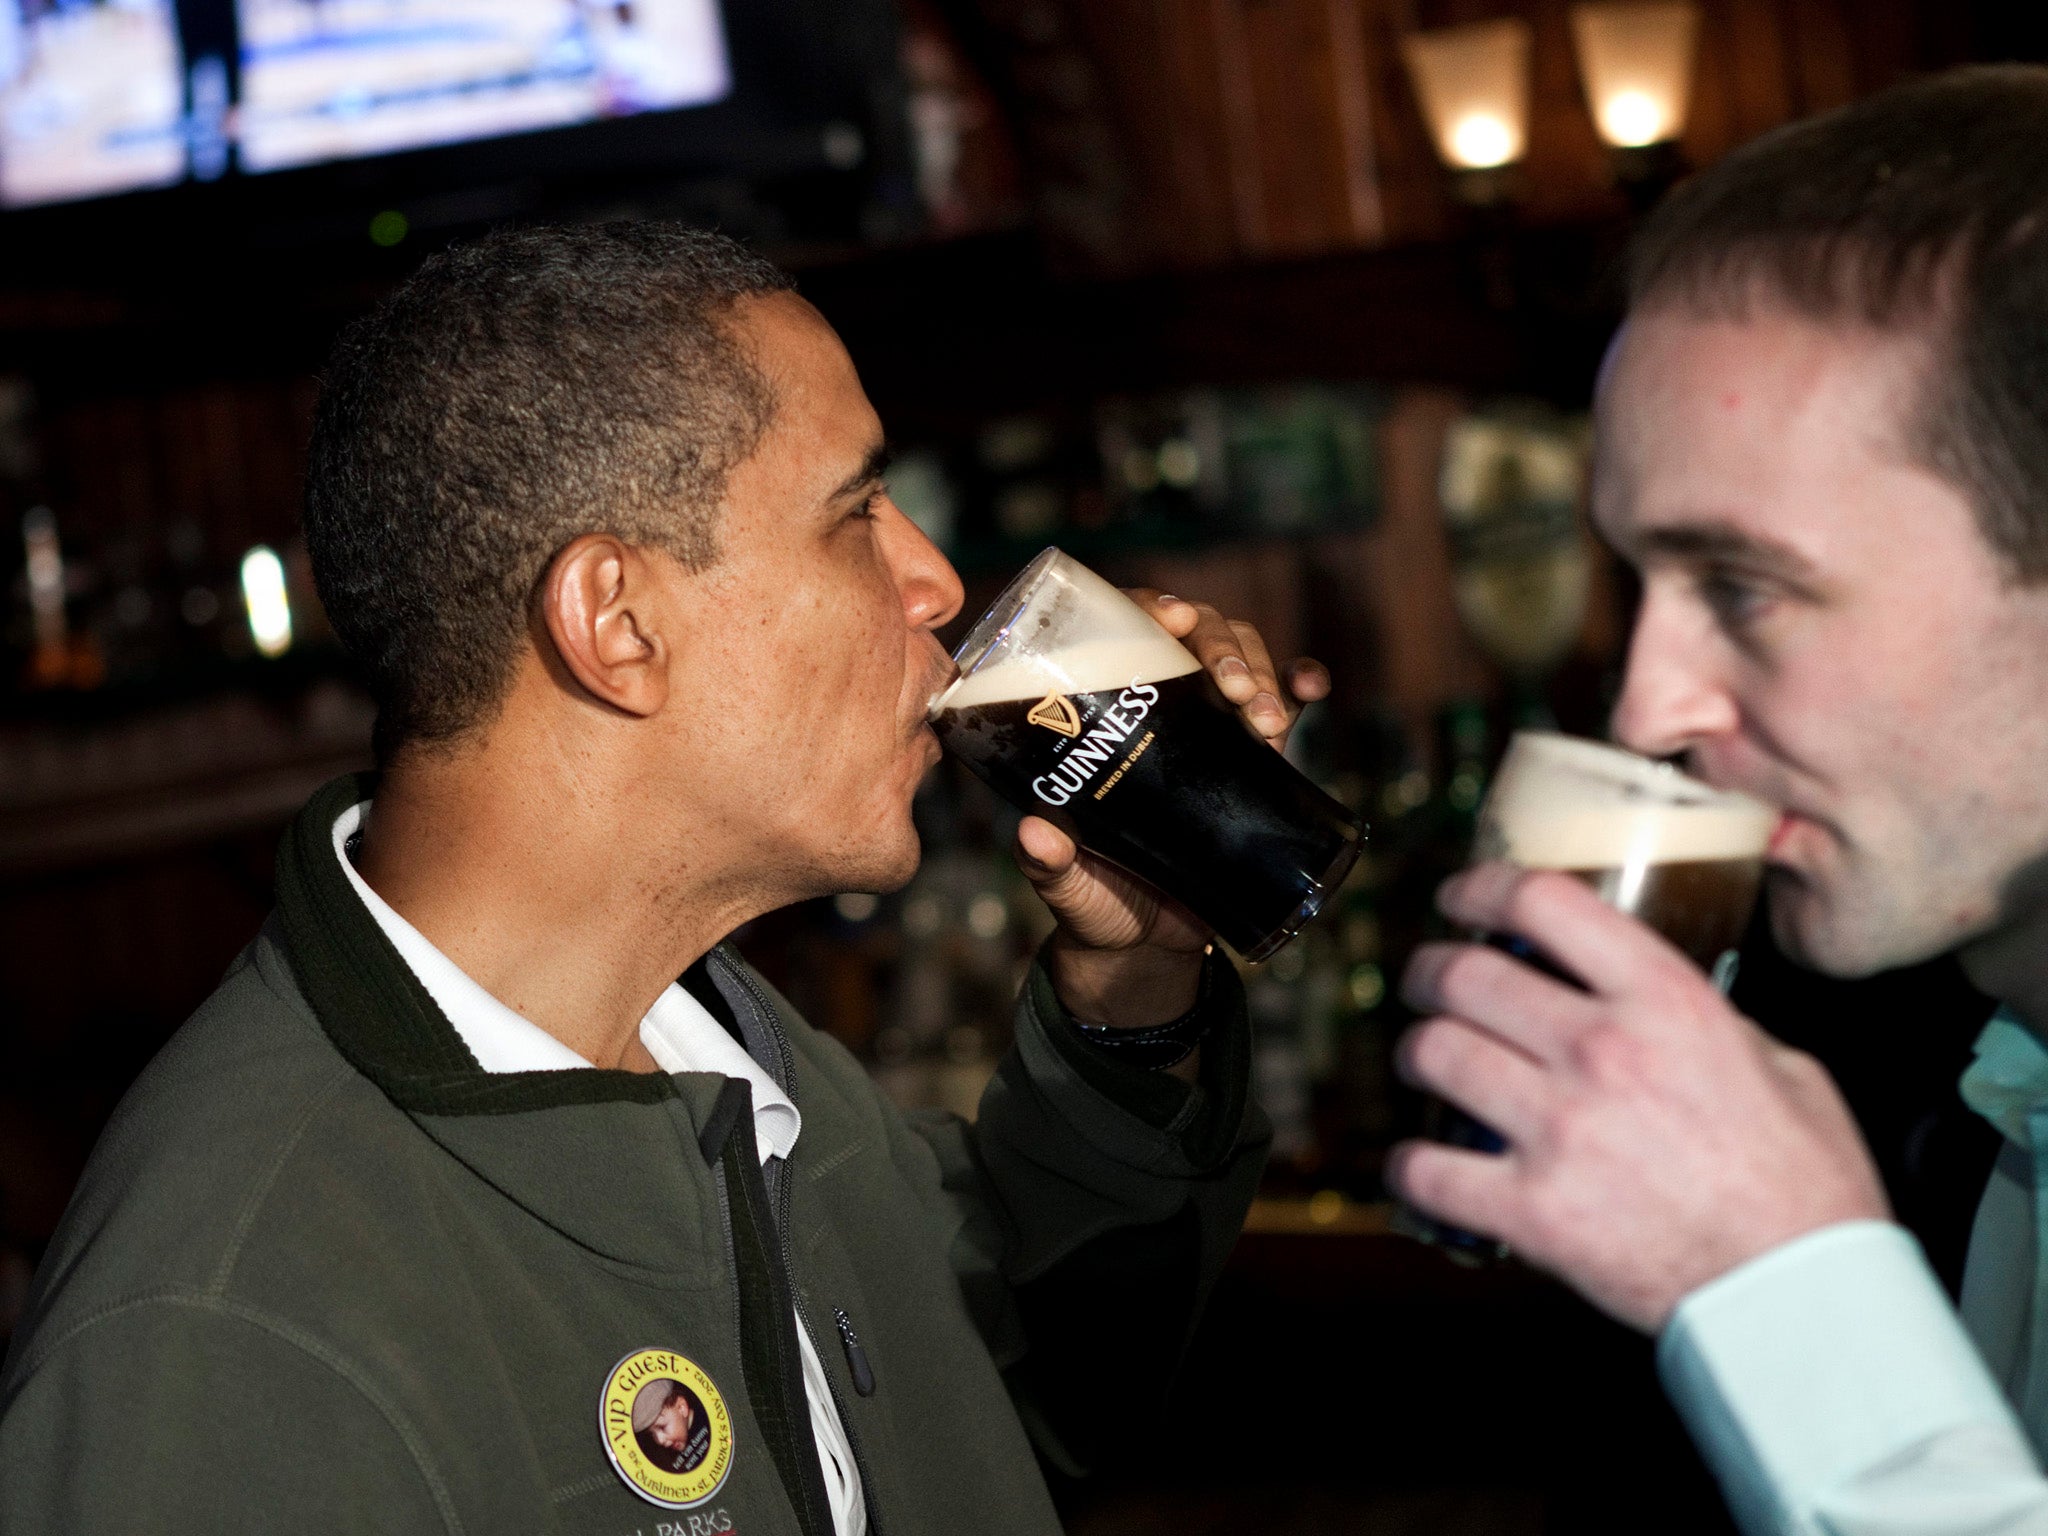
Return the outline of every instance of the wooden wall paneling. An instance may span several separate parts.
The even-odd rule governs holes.
[[[1730,127],[1734,138],[1722,150],[1734,147],[1792,118],[1798,111],[1792,95],[1792,72],[1777,0],[1722,0],[1722,15],[1718,35],[1732,86]],[[1717,35],[1703,28],[1703,36]]]
[[[1613,186],[1609,154],[1594,125],[1579,72],[1569,22],[1569,0],[1537,0],[1520,8],[1532,25],[1529,140],[1518,194],[1523,218],[1539,223],[1620,216],[1626,206]]]
[[[1097,0],[1070,10],[1110,90],[1131,154],[1135,185],[1127,206],[1143,227],[1132,245],[1154,264],[1184,267],[1359,248],[1381,243],[1389,227],[1378,180],[1382,162],[1375,51],[1369,43],[1370,0]]]
[[[1065,0],[979,0],[978,10],[1008,67],[1003,91],[1029,171],[1036,224],[1052,263],[1065,270],[1092,272],[1124,269],[1142,260],[1144,220],[1137,212],[1128,144],[1115,113],[1115,92],[1107,87],[1083,28],[1094,9]],[[1104,5],[1132,0],[1103,0]]]
[[[1692,96],[1686,129],[1679,146],[1686,163],[1695,166],[1707,165],[1734,142],[1732,70],[1722,40],[1726,0],[1699,0],[1701,11],[1698,54],[1695,61]]]
[[[1806,73],[1790,52],[1791,42],[1784,0],[1701,0],[1702,19],[1692,112],[1682,146],[1689,164],[1707,165],[1734,148],[1801,113]],[[1816,42],[1825,32],[1815,29]]]
[[[1256,169],[1266,239],[1256,255],[1302,255],[1347,248],[1362,244],[1353,227],[1354,173],[1347,161],[1344,108],[1341,104],[1333,24],[1340,20],[1326,0],[1219,0],[1219,7],[1233,8],[1244,45],[1240,78],[1249,89],[1253,133],[1250,158]]]
[[[1454,222],[1445,179],[1400,54],[1399,37],[1415,24],[1411,7],[1398,0],[1364,0],[1360,51],[1366,66],[1366,93],[1375,150],[1374,171],[1385,244],[1441,239],[1452,231]]]
[[[1257,255],[1267,250],[1270,238],[1260,156],[1257,151],[1258,107],[1255,86],[1247,68],[1249,42],[1242,0],[1208,0],[1207,10],[1217,67],[1212,87],[1220,104],[1225,131],[1225,167],[1235,243],[1242,253]]]
[[[1845,104],[1858,95],[1856,57],[1843,0],[1782,0],[1783,22],[1787,37],[1798,110],[1803,114],[1819,113]]]
[[[1377,247],[1388,234],[1385,207],[1379,184],[1381,152],[1373,115],[1373,61],[1366,39],[1366,8],[1362,0],[1326,0],[1337,124],[1348,225],[1354,244]]]
[[[1227,138],[1214,83],[1214,46],[1202,0],[1110,0],[1083,7],[1084,27],[1114,99],[1114,112],[1128,139],[1137,181],[1129,207],[1141,225],[1133,234],[1133,251],[1149,264],[1205,264],[1227,260],[1235,248],[1225,153]]]
[[[1852,67],[1853,94],[1869,94],[1920,72],[1935,70],[1973,57],[1966,34],[1976,7],[1933,0],[1834,0],[1844,15],[1844,40]],[[2013,9],[2040,12],[2040,6],[2021,4]]]
[[[1092,0],[1069,10],[1078,34],[1085,40],[1110,99],[1110,109],[1128,144],[1132,181],[1127,190],[1125,270],[1154,265],[1197,266],[1227,261],[1239,249],[1228,173],[1229,134],[1218,84],[1220,68],[1208,0]]]
[[[1154,204],[1160,216],[1153,225],[1155,247],[1168,262],[1187,266],[1225,261],[1237,248],[1230,186],[1228,131],[1221,95],[1214,87],[1220,69],[1215,32],[1209,24],[1207,0],[1148,0],[1142,7],[1159,67],[1152,74],[1160,107],[1140,115],[1135,97],[1130,105],[1144,120],[1138,132],[1165,140],[1153,163],[1164,166],[1160,182],[1165,194]]]

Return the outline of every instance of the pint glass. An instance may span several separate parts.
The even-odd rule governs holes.
[[[955,652],[960,676],[931,702],[930,721],[943,746],[1019,810],[1041,817],[1185,906],[1249,962],[1269,957],[1309,921],[1351,868],[1364,834],[1361,822],[1254,734],[1213,684],[1195,656],[1128,597],[1056,548],[1046,549],[1015,578]]]
[[[1480,813],[1472,862],[1506,860],[1524,868],[1564,871],[1584,881],[1611,905],[1638,918],[1670,941],[1725,990],[1732,983],[1735,950],[1754,908],[1778,811],[1747,796],[1712,788],[1670,766],[1609,746],[1544,731],[1516,734]],[[1499,1243],[1404,1208],[1396,1219],[1398,1228],[1475,1262],[1502,1253]],[[1434,1102],[1429,1132],[1436,1140],[1496,1153],[1505,1145],[1493,1131],[1450,1105]],[[1490,942],[1554,974],[1562,973],[1513,935],[1487,935]]]

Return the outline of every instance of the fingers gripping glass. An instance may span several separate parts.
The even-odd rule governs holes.
[[[1352,867],[1364,834],[1360,821],[1252,732],[1187,649],[1126,595],[1057,549],[1047,549],[1014,579],[954,654],[961,675],[931,703],[931,722],[942,744],[1020,811],[1046,818],[1093,852],[1116,863],[1186,907],[1248,961],[1262,960],[1279,949],[1310,920]]]
[[[1735,950],[1754,907],[1778,811],[1747,796],[1715,789],[1671,767],[1607,745],[1545,732],[1522,732],[1513,739],[1480,814],[1471,862],[1505,860],[1527,869],[1561,870],[1582,880],[1612,906],[1639,919],[1679,948],[1725,992],[1732,982]],[[1505,1252],[1496,1240],[1452,1227],[1404,1206],[1395,1225],[1474,1263]],[[1503,1138],[1454,1106],[1432,1101],[1429,1135],[1448,1144],[1495,1154],[1505,1149]],[[1571,981],[1517,936],[1504,934],[1482,937],[1531,964]]]

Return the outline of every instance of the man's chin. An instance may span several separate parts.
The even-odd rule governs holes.
[[[888,894],[906,887],[915,876],[921,864],[921,842],[914,829],[907,829],[902,836],[863,850],[863,859],[858,867],[841,871],[834,891],[857,891],[876,894]]]
[[[1784,869],[1772,868],[1766,876],[1766,899],[1773,938],[1779,950],[1795,963],[1826,976],[1844,980],[1859,979],[1925,957],[1895,955],[1887,945],[1856,922],[1807,880]]]

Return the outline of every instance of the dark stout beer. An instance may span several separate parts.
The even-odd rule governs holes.
[[[1732,959],[1756,900],[1777,811],[1744,795],[1716,790],[1671,768],[1604,745],[1545,732],[1523,732],[1515,737],[1481,813],[1473,860],[1505,859],[1527,869],[1560,870],[1586,882],[1608,903],[1660,933],[1724,988],[1732,981]],[[1428,1134],[1457,1146],[1497,1153],[1505,1145],[1497,1134],[1451,1105],[1435,1104]],[[1399,1226],[1458,1255],[1481,1257],[1501,1251],[1495,1240],[1445,1226],[1417,1212],[1402,1211]],[[1513,935],[1491,935],[1489,942],[1568,982],[1574,979]]]
[[[1021,576],[960,651],[964,675],[934,702],[932,725],[944,746],[1018,809],[1048,819],[1083,845],[1179,901],[1247,959],[1264,958],[1294,934],[1348,871],[1362,836],[1358,820],[1250,731],[1187,650],[1119,592],[1051,550]]]
[[[1630,901],[1615,900],[1627,871],[1612,869],[1566,871],[1588,883],[1611,904],[1621,907],[1672,942],[1703,970],[1711,972],[1739,942],[1758,894],[1763,872],[1762,858],[1754,854],[1724,859],[1700,859],[1653,863],[1644,868]]]

